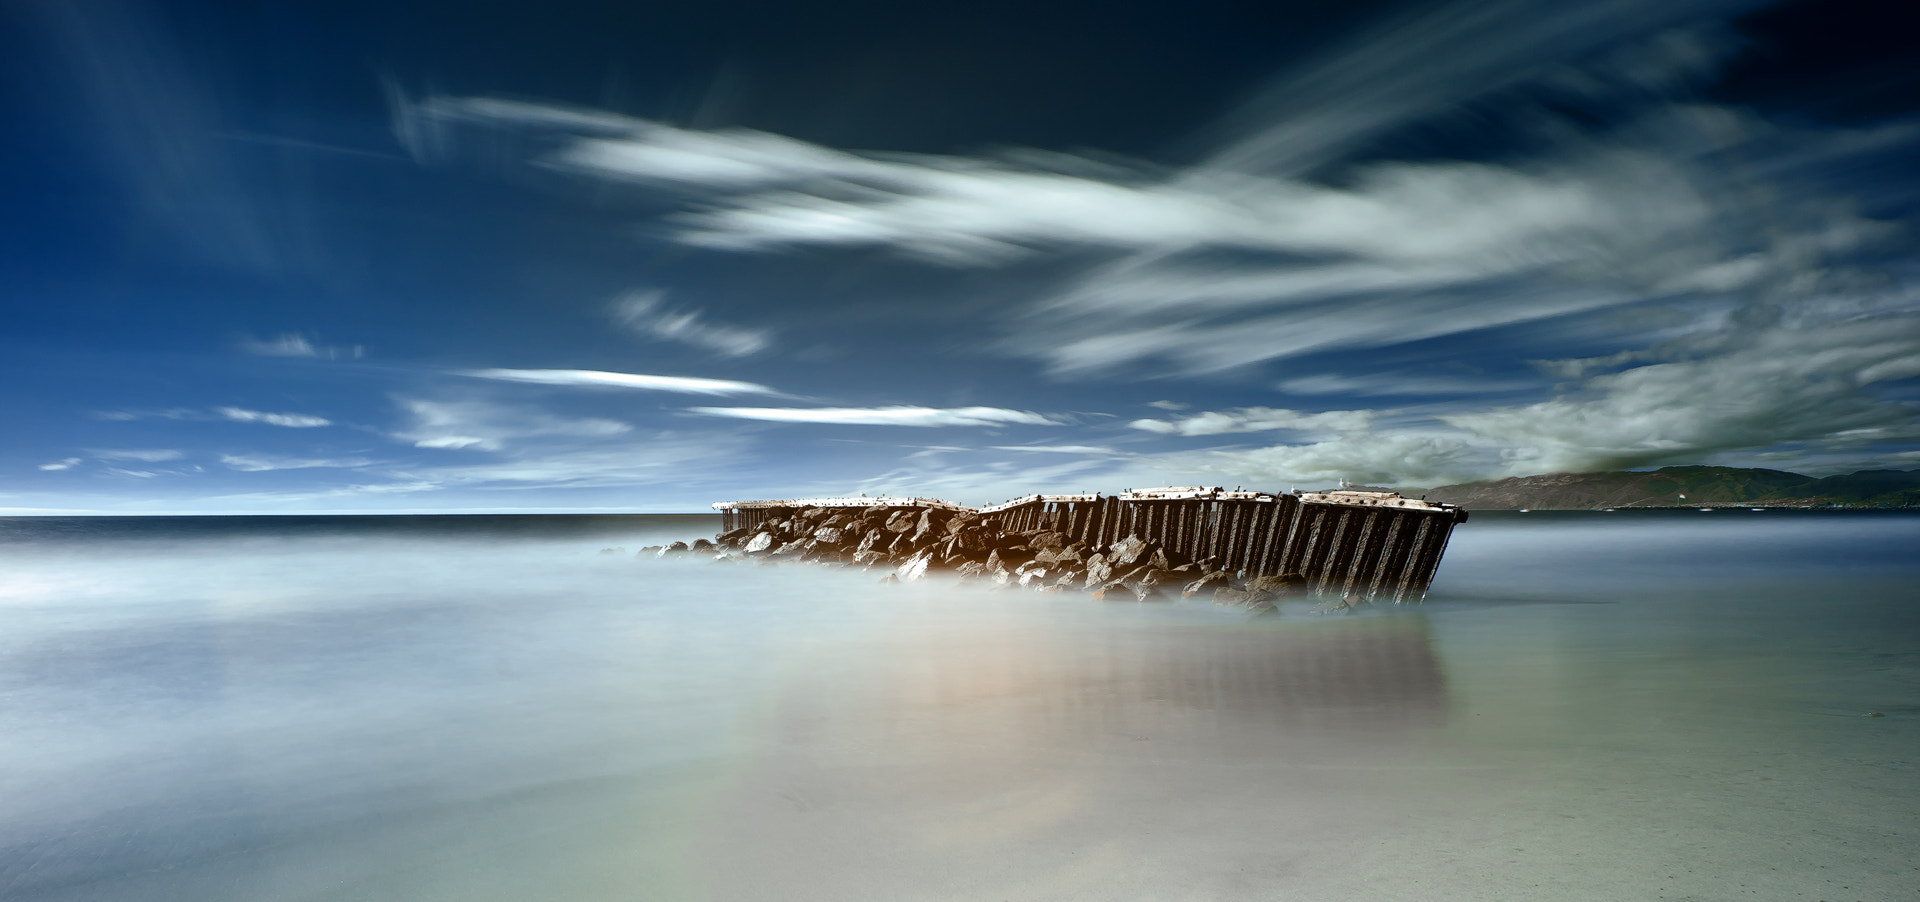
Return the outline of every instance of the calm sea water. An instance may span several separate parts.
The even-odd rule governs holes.
[[[1690,512],[1480,514],[1458,531],[1427,603],[1327,614],[1304,602],[1263,618],[1201,604],[1123,604],[926,584],[878,586],[874,574],[633,557],[640,545],[712,533],[716,517],[0,518],[0,897],[8,900],[1349,899],[1892,899],[1920,889],[1920,516],[1890,513]]]

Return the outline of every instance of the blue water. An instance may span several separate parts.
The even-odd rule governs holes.
[[[1457,532],[1427,603],[1328,613],[1305,601],[1263,618],[1205,604],[1118,604],[926,583],[888,587],[862,572],[634,557],[639,546],[712,532],[709,516],[0,518],[0,898],[9,900],[1064,899],[1905,898],[1920,884],[1920,516],[1893,512],[1679,512],[1478,514]]]

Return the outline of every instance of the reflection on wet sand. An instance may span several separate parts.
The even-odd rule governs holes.
[[[710,819],[703,871],[716,898],[1164,898],[1171,887],[1186,887],[1198,898],[1252,898],[1269,892],[1305,858],[1317,859],[1392,822],[1390,793],[1417,738],[1446,720],[1447,690],[1422,615],[1214,625],[1094,615],[1060,620],[983,614],[921,622],[801,661],[764,719],[757,754]]]

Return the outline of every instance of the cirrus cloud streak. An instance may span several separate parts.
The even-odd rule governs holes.
[[[750,394],[780,394],[767,386],[741,381],[691,377],[651,375],[575,369],[516,369],[493,368],[461,371],[461,375],[492,380],[579,387],[603,387],[709,395]]]
[[[1057,421],[1037,413],[989,407],[935,408],[907,406],[870,408],[779,408],[701,407],[688,408],[691,412],[711,416],[789,423],[930,427],[963,426],[1060,425]]]

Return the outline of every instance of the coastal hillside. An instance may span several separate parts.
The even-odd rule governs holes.
[[[1611,508],[1737,505],[1791,507],[1920,507],[1920,471],[1876,470],[1819,478],[1779,470],[1702,466],[1671,466],[1648,472],[1557,473],[1442,486],[1419,493],[1429,500],[1482,510],[1590,510]]]

